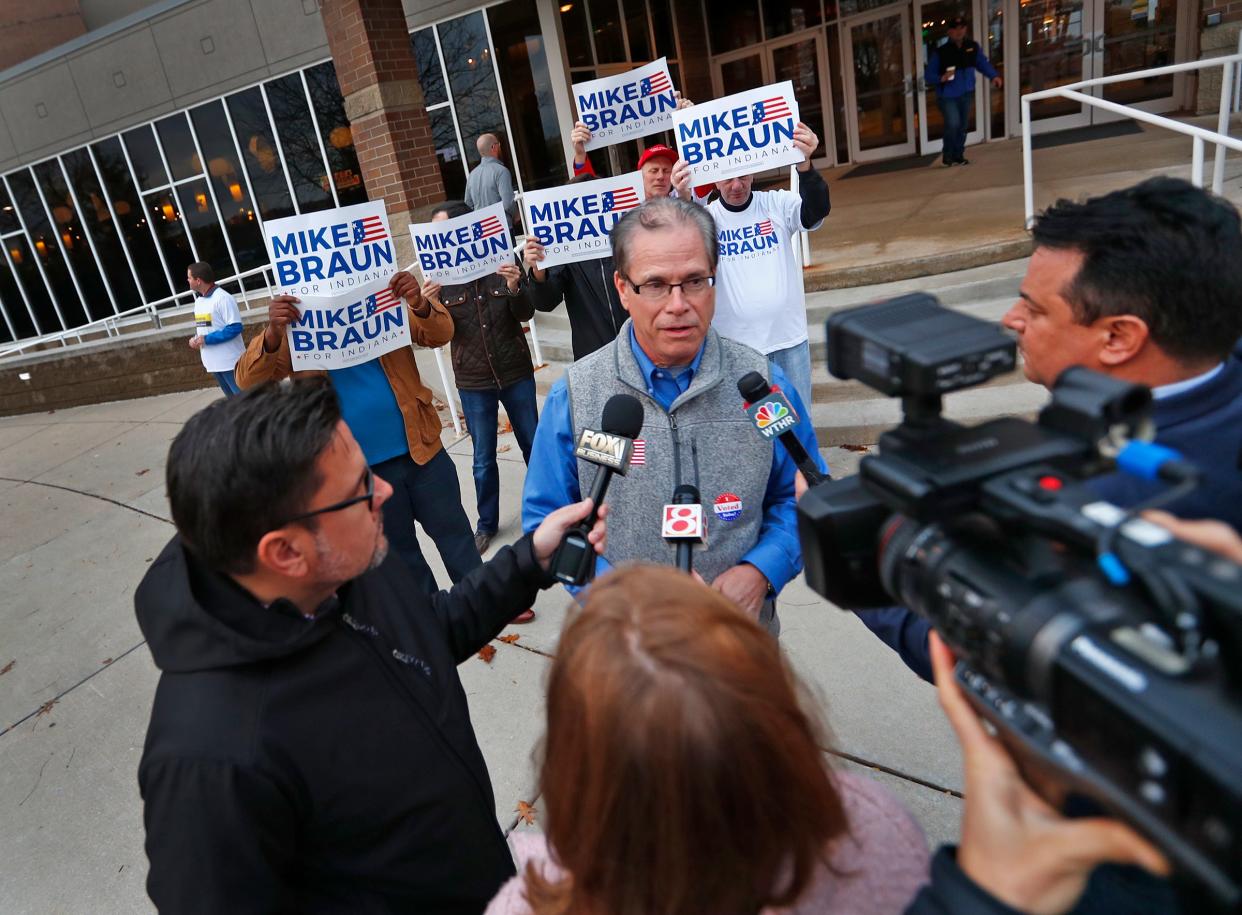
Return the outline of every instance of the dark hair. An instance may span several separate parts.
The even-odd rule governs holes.
[[[1062,199],[1038,216],[1032,228],[1035,247],[1077,251],[1084,256],[1083,266],[1063,295],[1073,308],[1075,319],[1085,326],[1105,316],[1131,314],[1146,322],[1153,342],[1172,358],[1193,363],[1223,359],[1242,335],[1242,230],[1238,213],[1231,204],[1181,179],[1160,177],[1080,203]]]
[[[535,915],[588,912],[594,915],[669,915],[693,912],[754,913],[768,906],[789,906],[807,890],[822,867],[831,867],[829,843],[849,832],[844,807],[821,748],[825,745],[810,703],[777,642],[727,598],[673,569],[640,565],[621,568],[593,584],[584,607],[565,627],[548,678],[547,723],[540,777],[547,841],[567,876],[549,879],[534,862],[525,869],[526,897]]]
[[[649,198],[636,208],[630,211],[611,228],[610,235],[610,244],[616,270],[625,276],[629,268],[631,236],[642,230],[654,231],[671,229],[680,226],[690,226],[698,232],[704,244],[706,253],[713,272],[717,267],[719,255],[716,223],[709,211],[703,206],[673,197]]]
[[[215,276],[214,271],[210,264],[203,262],[196,262],[189,265],[187,270],[190,275],[199,280],[210,283],[214,283]]]
[[[463,216],[473,211],[472,208],[463,201],[455,200],[449,200],[436,205],[431,212],[432,217],[444,212],[449,219]]]
[[[332,440],[341,416],[336,395],[328,379],[312,378],[261,384],[234,397],[216,401],[193,416],[174,439],[168,455],[166,483],[174,524],[185,542],[211,569],[240,575],[253,570],[256,546],[264,534],[279,528],[304,509],[323,481],[316,462]],[[314,529],[313,518],[303,523]]]

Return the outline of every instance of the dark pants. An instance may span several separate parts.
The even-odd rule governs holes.
[[[937,102],[943,117],[944,124],[943,145],[943,160],[946,165],[963,160],[970,113],[974,103],[974,93],[968,93],[962,96],[954,98],[945,98],[938,95]]]
[[[231,369],[227,371],[213,372],[213,374],[226,397],[230,397],[240,393],[240,389],[235,379],[234,369]]]
[[[535,381],[532,377],[504,388],[483,390],[458,390],[473,445],[473,471],[478,509],[478,532],[496,533],[499,522],[499,472],[496,458],[498,415],[498,405],[503,403],[524,459],[528,464],[538,419]]]
[[[427,464],[419,465],[407,454],[372,465],[373,472],[391,485],[395,492],[382,506],[385,533],[393,550],[405,561],[426,594],[433,594],[440,589],[434,575],[423,556],[416,532],[415,522],[419,523],[435,544],[454,584],[481,564],[467,516],[462,507],[458,479],[452,460],[442,449]]]

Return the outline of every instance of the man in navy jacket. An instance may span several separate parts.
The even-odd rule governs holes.
[[[1163,507],[1180,518],[1221,520],[1242,531],[1242,363],[1242,230],[1238,213],[1229,203],[1179,179],[1161,177],[1081,203],[1061,200],[1040,215],[1032,229],[1035,249],[1017,301],[1001,322],[1017,334],[1026,377],[1049,388],[1067,367],[1082,366],[1153,388],[1156,442],[1174,449],[1199,468],[1203,480],[1195,491]],[[863,622],[925,680],[932,680],[927,641],[930,624],[903,607],[858,613]],[[1118,472],[1090,480],[1090,486],[1103,498],[1127,508],[1147,499],[1162,487]]]

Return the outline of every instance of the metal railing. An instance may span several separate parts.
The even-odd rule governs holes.
[[[1033,102],[1053,98],[1063,98],[1189,136],[1193,139],[1191,171],[1191,180],[1198,187],[1204,187],[1204,163],[1206,143],[1215,144],[1215,156],[1212,179],[1212,191],[1219,195],[1223,188],[1226,150],[1242,151],[1242,141],[1229,136],[1229,120],[1242,98],[1242,89],[1236,85],[1242,74],[1242,36],[1240,36],[1239,52],[1232,55],[1095,78],[1024,95],[1021,99],[1022,144],[1024,183],[1025,225],[1029,228],[1035,216],[1032,153],[1031,106]],[[1220,101],[1215,131],[1114,102],[1079,91],[1086,88],[1206,69],[1222,67]]]

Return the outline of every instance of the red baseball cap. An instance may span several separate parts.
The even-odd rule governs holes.
[[[645,150],[640,156],[638,163],[638,168],[641,169],[650,159],[659,157],[669,160],[670,164],[675,163],[679,158],[676,151],[662,144],[655,144]]]

